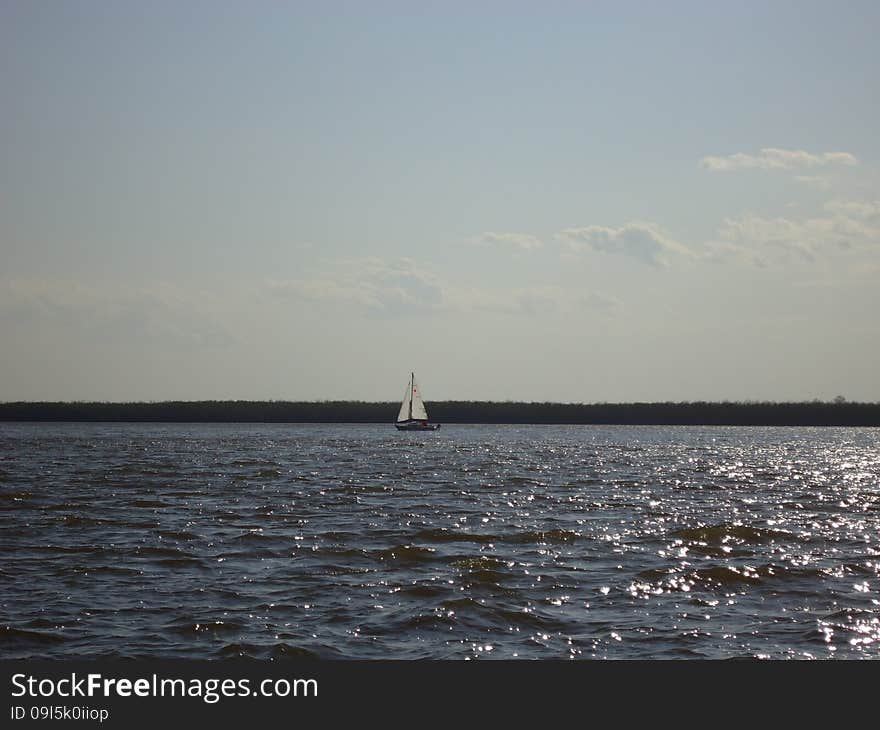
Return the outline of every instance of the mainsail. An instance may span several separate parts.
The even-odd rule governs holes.
[[[398,422],[413,420],[422,420],[427,421],[428,417],[424,403],[413,375],[405,393],[397,419]]]

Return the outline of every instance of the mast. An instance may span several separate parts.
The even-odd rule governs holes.
[[[414,394],[414,372],[411,372],[411,390],[409,402],[409,420],[412,420],[412,401]]]

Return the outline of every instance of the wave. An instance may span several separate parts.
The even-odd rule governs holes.
[[[163,626],[163,630],[183,635],[202,635],[221,636],[225,634],[240,632],[246,628],[244,624],[238,621],[206,620],[195,620],[186,616],[167,623]]]
[[[734,540],[749,544],[764,544],[778,540],[788,540],[797,539],[797,535],[788,531],[726,522],[713,525],[704,525],[696,527],[678,529],[669,533],[670,537],[684,540],[714,544],[719,544]]]
[[[164,508],[170,506],[167,502],[159,500],[141,499],[134,499],[131,503],[134,507],[143,508]]]
[[[193,533],[183,530],[157,530],[157,535],[164,539],[169,540],[192,541],[200,539],[199,537]]]
[[[462,621],[488,627],[492,626],[536,629],[554,633],[564,631],[568,626],[567,622],[561,619],[557,613],[548,611],[545,607],[527,606],[511,606],[500,601],[484,602],[471,597],[462,597],[443,600],[439,605],[446,613],[451,612]]]
[[[86,516],[74,515],[61,515],[55,518],[55,523],[69,527],[87,527],[105,524],[106,521],[102,519],[98,519]]]
[[[264,660],[278,660],[282,659],[309,660],[343,658],[342,652],[335,647],[321,646],[311,648],[293,645],[282,642],[269,645],[264,645],[242,642],[237,642],[222,646],[216,653],[217,657],[222,659],[245,658]]]
[[[435,549],[422,547],[407,544],[376,551],[372,553],[373,557],[383,561],[411,563],[420,563],[430,561],[435,558]]]
[[[499,540],[498,536],[456,531],[445,528],[429,528],[418,531],[415,536],[419,541],[432,542],[471,542],[481,544],[487,544]]]
[[[505,542],[514,543],[542,544],[551,543],[570,543],[576,541],[581,537],[580,533],[570,530],[556,528],[544,531],[529,531],[521,533],[516,533],[503,539]]]
[[[422,582],[401,586],[400,591],[402,594],[416,598],[435,598],[435,597],[448,594],[451,587],[447,584],[439,584],[435,582]]]
[[[9,647],[24,644],[60,644],[66,640],[62,635],[51,632],[20,629],[7,625],[0,628],[0,645]]]

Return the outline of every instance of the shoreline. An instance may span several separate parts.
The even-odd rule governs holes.
[[[579,425],[802,426],[847,426],[880,427],[880,403],[832,402],[680,402],[576,404],[475,401],[437,401],[428,404],[431,421],[446,424]],[[396,402],[329,401],[216,401],[114,402],[19,402],[0,403],[0,422],[265,423],[368,423],[391,424],[399,406]]]

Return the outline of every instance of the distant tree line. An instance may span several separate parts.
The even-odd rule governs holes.
[[[440,423],[541,424],[715,425],[880,426],[880,403],[856,403],[837,398],[832,402],[691,402],[578,404],[464,401],[439,401],[429,403],[431,419]],[[121,403],[101,402],[0,402],[0,421],[191,422],[363,423],[392,423],[400,407],[398,402],[332,401],[306,402],[275,401],[170,401]]]

